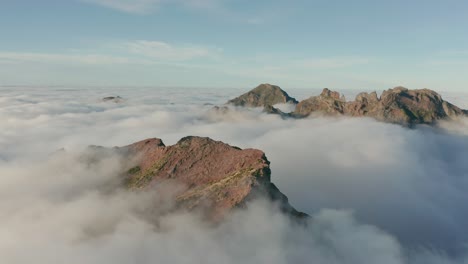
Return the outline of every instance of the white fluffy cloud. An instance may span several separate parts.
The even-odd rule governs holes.
[[[422,128],[412,130],[367,119],[326,119],[282,120],[276,116],[262,114],[259,110],[235,111],[223,116],[205,113],[214,104],[220,104],[243,92],[239,90],[111,88],[102,89],[82,88],[24,88],[12,87],[1,89],[0,106],[0,198],[0,258],[9,263],[109,263],[290,263],[464,263],[465,245],[468,241],[464,228],[468,210],[467,177],[468,139],[463,131],[463,122],[444,124],[442,129]],[[250,205],[248,210],[238,212],[217,228],[209,227],[195,215],[183,214],[160,215],[157,205],[167,205],[157,193],[129,193],[118,188],[122,160],[116,156],[105,156],[96,164],[86,164],[84,148],[91,144],[109,146],[124,145],[149,137],[160,137],[168,145],[187,135],[208,136],[241,147],[252,147],[264,150],[272,164],[272,179],[287,196],[295,207],[312,215],[308,228],[292,224],[267,203],[260,201]],[[110,95],[119,95],[126,99],[122,104],[104,103],[99,98]],[[290,95],[304,97],[316,92],[292,91]],[[56,150],[66,147],[68,155]]]

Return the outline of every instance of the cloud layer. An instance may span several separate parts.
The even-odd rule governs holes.
[[[243,91],[236,90],[123,88],[13,88],[2,88],[0,100],[0,176],[0,258],[9,263],[198,263],[388,263],[465,263],[467,237],[464,233],[465,220],[468,215],[467,197],[468,181],[466,160],[468,156],[467,120],[445,124],[439,129],[423,127],[412,130],[367,119],[338,119],[322,118],[299,120],[285,120],[253,110],[236,110],[224,115],[209,113],[210,104],[220,104]],[[293,225],[266,201],[259,201],[250,205],[248,210],[237,212],[220,226],[210,227],[194,214],[163,214],[160,209],[170,205],[159,192],[129,193],[119,188],[122,160],[117,156],[103,155],[97,163],[90,164],[85,147],[92,144],[108,146],[124,145],[149,137],[158,137],[171,145],[185,135],[206,136],[245,148],[252,147],[264,150],[272,164],[272,179],[295,207],[312,215],[309,227]],[[100,102],[101,97],[118,94],[126,99],[120,104]],[[304,97],[316,92],[291,90],[289,94]],[[67,152],[58,151],[63,146]]]

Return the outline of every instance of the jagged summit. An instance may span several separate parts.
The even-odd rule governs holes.
[[[270,180],[270,163],[262,151],[254,149],[243,149],[204,137],[187,136],[181,139],[175,145],[165,146],[161,139],[155,138],[143,140],[124,147],[119,147],[104,150],[115,151],[123,156],[124,160],[131,162],[126,173],[125,186],[131,190],[138,191],[150,190],[159,186],[176,185],[177,187],[170,190],[177,208],[187,210],[201,210],[207,218],[216,221],[221,220],[225,214],[236,208],[245,206],[247,202],[260,196],[268,198],[278,203],[283,212],[292,216],[301,218],[308,215],[297,211],[289,204],[288,199]],[[102,149],[91,149],[95,151],[102,151]]]
[[[346,100],[344,96],[338,92],[329,90],[328,88],[324,88],[321,94],[319,95],[322,97],[326,97],[326,98],[330,97],[336,100],[342,101],[345,102]]]
[[[357,95],[354,101],[346,101],[346,98],[338,92],[330,90],[326,88],[317,96],[313,96],[298,103],[294,111],[290,113],[284,113],[271,106],[276,103],[287,101],[286,97],[273,97],[277,100],[265,99],[272,98],[271,94],[275,93],[288,94],[276,86],[262,84],[253,90],[228,102],[236,105],[253,107],[264,106],[264,112],[272,114],[278,114],[285,118],[303,118],[313,114],[338,115],[358,117],[370,117],[380,121],[410,126],[421,124],[433,125],[439,120],[455,119],[460,116],[464,116],[468,115],[468,111],[460,108],[442,99],[441,95],[434,91],[427,89],[421,89],[413,90],[400,86],[384,91],[379,98],[376,92],[368,93],[364,92]]]
[[[283,103],[287,103],[296,104],[299,102],[294,98],[290,97],[287,93],[278,86],[269,84],[262,84],[248,92],[238,97],[228,101],[227,104],[231,104],[236,106],[257,107],[264,107],[269,105],[273,105]]]
[[[345,98],[339,93],[325,88],[319,96],[313,96],[298,103],[295,110],[292,115],[296,117],[305,117],[309,115],[314,112],[318,112],[329,115],[340,114],[344,114],[344,110],[346,102]]]
[[[444,119],[452,119],[461,116],[466,115],[466,111],[459,108],[442,99],[441,95],[434,91],[426,89],[411,90],[401,86],[384,91],[379,98],[376,92],[368,93],[359,93],[354,101],[347,102],[339,93],[325,89],[320,96],[315,96],[300,102],[297,106],[293,114],[295,117],[304,117],[316,112],[332,115],[343,115],[359,117],[371,117],[381,121],[400,124],[407,126],[411,126],[417,124],[434,124],[436,121]]]

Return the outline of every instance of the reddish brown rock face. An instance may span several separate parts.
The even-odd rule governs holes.
[[[258,195],[264,195],[279,202],[281,208],[288,213],[298,216],[303,215],[290,206],[286,198],[270,181],[270,174],[269,163],[262,151],[253,149],[242,150],[208,138],[196,137],[185,137],[173,146],[165,146],[160,139],[147,139],[122,148],[131,157],[137,157],[137,165],[128,171],[128,187],[135,190],[140,189],[146,189],[163,184],[172,183],[180,187],[174,189],[177,206],[190,210],[198,208],[204,210],[211,219],[217,220],[235,207],[244,206],[246,201]]]

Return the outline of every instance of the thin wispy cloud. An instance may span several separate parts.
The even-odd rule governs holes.
[[[468,50],[455,50],[451,49],[453,50],[445,50],[441,51],[436,54],[438,56],[468,56]]]
[[[93,4],[127,13],[138,14],[149,14],[154,12],[160,8],[161,6],[173,4],[188,8],[205,9],[213,9],[217,8],[219,4],[223,0],[78,0],[83,2]]]
[[[444,60],[431,60],[427,63],[430,65],[435,66],[461,66],[465,67],[468,66],[468,60],[464,59],[448,59]]]
[[[327,72],[332,70],[349,68],[361,66],[373,63],[374,58],[352,56],[336,57],[325,57],[305,58],[300,60],[285,58],[280,55],[264,55],[253,58],[238,58],[232,63],[227,65],[222,69],[228,74],[236,75],[249,78],[262,78],[274,82],[286,82],[294,80],[304,79],[306,75],[308,79],[317,82],[324,82],[323,78],[315,79],[321,76],[311,77],[310,73],[314,71]],[[328,85],[330,84],[330,80],[328,80]]]
[[[112,55],[105,54],[97,50],[93,51],[82,51],[74,49],[68,52],[56,53],[24,52],[0,52],[0,63],[29,62],[51,63],[70,64],[105,65],[122,64],[139,64],[141,65],[167,63],[180,63],[202,58],[217,58],[221,56],[222,50],[217,48],[189,45],[176,45],[161,41],[138,40],[136,41],[118,42],[111,45],[103,45],[103,48],[108,48],[116,53]]]
[[[172,61],[184,61],[193,59],[198,58],[205,58],[209,57],[213,58],[218,56],[222,49],[211,48],[199,46],[193,46],[187,45],[179,46],[173,45],[165,42],[159,41],[155,41],[139,40],[126,43],[123,46],[127,51],[133,54],[146,56],[154,59]]]
[[[294,63],[297,67],[305,68],[320,69],[328,69],[341,68],[359,65],[368,64],[371,60],[365,57],[330,57],[328,58],[318,58],[301,60]]]
[[[203,11],[211,15],[212,16],[221,18],[224,20],[236,23],[255,25],[262,25],[273,20],[278,20],[280,16],[285,17],[285,9],[277,10],[257,10],[252,14],[247,14],[230,9],[226,3],[226,0],[77,0],[85,3],[115,10],[126,13],[137,15],[148,15],[153,13],[157,13],[161,9],[167,6],[176,6],[183,9]]]
[[[99,65],[106,64],[122,64],[141,63],[146,62],[142,60],[137,60],[131,59],[124,57],[103,55],[99,54],[84,54],[80,55],[74,54],[46,53],[20,52],[0,52],[0,62],[5,62],[9,63],[16,62],[30,62],[53,63],[71,63]]]
[[[240,78],[247,78],[254,82],[275,82],[279,83],[298,82],[304,85],[311,83],[325,83],[329,86],[338,85],[338,83],[331,83],[327,72],[337,69],[348,69],[374,63],[374,59],[353,56],[304,58],[299,60],[285,57],[280,54],[274,54],[267,56],[232,56],[219,47],[201,44],[173,43],[157,40],[134,40],[130,41],[115,41],[111,43],[107,42],[95,45],[95,49],[88,50],[72,49],[56,53],[48,52],[20,52],[0,51],[0,65],[6,66],[0,71],[6,83],[13,83],[10,69],[14,68],[23,69],[34,69],[34,73],[54,69],[55,66],[60,65],[60,72],[55,71],[54,77],[47,82],[55,82],[63,76],[75,76],[71,66],[78,66],[84,69],[91,65],[96,77],[95,81],[100,80],[109,85],[109,74],[117,76],[124,76],[130,80],[133,85],[146,85],[153,82],[160,82],[162,77],[168,74],[172,76],[179,76],[188,70],[197,72],[184,77],[186,83],[198,82],[214,74],[223,80],[221,84],[226,85],[227,80],[236,80]],[[140,73],[149,71],[162,73],[146,80]],[[20,79],[20,83],[35,83],[37,79],[30,75],[29,77]],[[320,71],[319,75],[311,76],[310,73]],[[46,76],[46,72],[36,76]],[[99,71],[103,75],[96,75]],[[350,80],[347,76],[344,80]],[[339,85],[346,83],[342,81]]]
[[[442,50],[433,54],[429,60],[428,58],[425,62],[426,65],[434,66],[439,67],[441,66],[464,67],[468,66],[468,50],[458,49],[449,49],[445,50]]]
[[[81,51],[75,49],[67,53],[4,52],[0,52],[0,62],[35,62],[48,63],[105,65],[120,64],[138,64],[142,65],[153,64],[176,64],[180,66],[195,60],[207,60],[212,63],[198,65],[199,67],[217,69],[234,74],[258,76],[280,76],[292,69],[299,71],[310,70],[324,70],[351,67],[371,63],[371,58],[353,56],[305,58],[300,60],[284,58],[280,55],[248,57],[232,57],[225,55],[222,48],[205,45],[175,44],[157,40],[135,40],[133,41],[122,41],[111,44],[96,45],[100,47],[94,51]],[[112,55],[99,52],[103,49],[110,50]]]
[[[124,12],[130,13],[141,14],[147,14],[155,11],[158,7],[163,1],[161,0],[80,0],[80,1],[92,4],[95,4],[100,6],[117,10]]]

